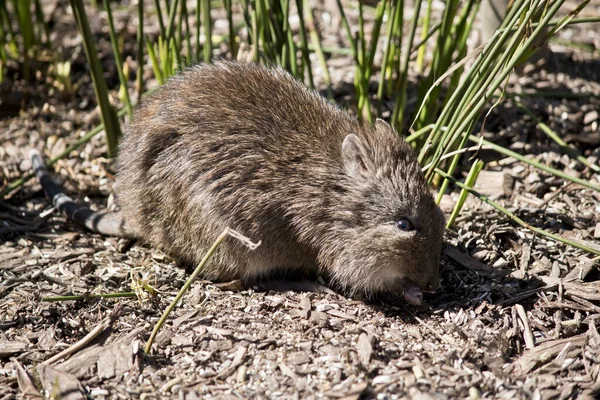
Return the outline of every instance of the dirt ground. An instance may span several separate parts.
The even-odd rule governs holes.
[[[40,390],[56,399],[201,398],[452,399],[456,398],[543,399],[599,398],[600,394],[600,337],[596,322],[600,316],[600,275],[596,256],[533,234],[477,200],[471,200],[453,228],[447,232],[442,261],[442,287],[418,308],[401,303],[347,298],[331,293],[261,291],[232,282],[223,286],[197,280],[159,333],[150,355],[142,351],[156,321],[189,276],[162,253],[149,247],[87,232],[52,210],[37,184],[32,180],[0,202],[0,399],[41,398]],[[20,78],[17,65],[9,65],[9,78],[0,87],[0,170],[2,187],[29,173],[28,151],[33,147],[55,156],[100,122],[83,49],[66,1],[48,1],[44,6],[53,23],[52,43],[62,57],[72,63],[73,96],[63,96],[46,75],[26,83]],[[521,100],[536,116],[597,166],[600,154],[600,23],[569,26],[550,45],[545,58],[527,65],[511,78],[507,91],[522,94]],[[600,249],[600,193],[483,150],[480,155],[487,163],[476,189],[492,197],[529,224]],[[491,111],[482,134],[487,139],[600,186],[600,175],[568,158],[509,99]],[[113,206],[114,163],[106,158],[106,144],[101,134],[57,164],[54,171],[71,195],[97,209]],[[89,10],[109,87],[116,90],[118,83],[103,11]],[[348,56],[332,55],[328,59],[337,99],[353,108],[347,87],[354,79]],[[345,41],[334,2],[327,1],[315,13],[326,44],[339,46]],[[46,302],[41,299],[48,296],[127,292],[149,283],[159,294],[155,297]],[[134,58],[134,9],[122,8],[115,12],[117,27],[125,31],[125,55]],[[600,0],[588,4],[581,16],[600,16]],[[442,207],[449,212],[458,193],[455,189],[445,197]],[[222,16],[215,10],[216,27],[226,29]],[[149,21],[146,32],[157,32]]]

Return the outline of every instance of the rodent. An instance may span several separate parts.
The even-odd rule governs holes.
[[[121,214],[85,214],[76,222],[101,233],[135,237],[162,250],[178,261],[196,265],[219,233],[227,226],[263,244],[252,252],[233,239],[221,245],[203,272],[204,278],[214,280],[240,279],[250,281],[276,272],[317,271],[327,275],[333,284],[353,293],[402,292],[409,303],[420,304],[423,290],[435,290],[439,285],[439,264],[444,228],[444,216],[434,200],[411,148],[387,123],[379,120],[372,126],[364,125],[293,78],[282,69],[235,62],[217,62],[192,67],[179,73],[141,102],[133,116],[129,133],[124,136],[117,161],[116,197],[121,209]]]

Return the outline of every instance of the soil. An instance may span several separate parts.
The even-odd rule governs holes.
[[[142,351],[154,326],[189,274],[154,248],[86,232],[54,211],[33,179],[0,202],[0,399],[41,398],[41,393],[61,399],[196,398],[225,398],[449,399],[458,398],[541,399],[597,398],[600,394],[600,336],[596,322],[600,316],[599,257],[535,234],[473,197],[447,235],[442,262],[442,287],[419,307],[392,302],[345,298],[335,293],[264,291],[231,283],[195,282],[160,331],[149,355]],[[33,146],[54,157],[100,122],[83,47],[66,0],[44,2],[45,14],[52,24],[51,41],[58,57],[71,62],[72,95],[54,86],[53,63],[41,61],[43,70],[30,81],[23,80],[20,64],[8,64],[8,77],[0,87],[0,168],[3,187],[29,173],[28,152]],[[528,63],[511,77],[506,92],[520,93],[521,102],[590,162],[598,166],[600,152],[600,23],[567,26],[540,60]],[[600,193],[486,150],[478,155],[487,162],[476,189],[504,206],[527,223],[600,250]],[[487,139],[599,186],[600,175],[570,158],[507,98],[491,111],[480,133]],[[113,206],[114,161],[107,159],[105,139],[100,134],[53,167],[69,194],[97,209]],[[109,88],[116,99],[118,83],[103,11],[87,7]],[[336,99],[351,109],[354,104],[348,88],[353,82],[352,58],[337,54],[328,58]],[[316,7],[316,22],[327,46],[340,46],[346,42],[334,1]],[[124,53],[135,72],[135,7],[129,6],[114,11],[118,30],[124,35]],[[84,301],[43,301],[52,296],[132,292],[139,298],[88,298]],[[600,16],[600,0],[589,3],[581,16]],[[459,194],[454,188],[441,204],[448,213]],[[225,16],[214,10],[215,27],[226,32]],[[149,87],[155,86],[149,64],[144,67]],[[146,33],[156,34],[156,26],[148,19]],[[140,287],[151,286],[158,294],[152,297]],[[348,9],[349,19],[357,20],[356,9]],[[323,88],[322,75],[317,75],[317,87]],[[146,3],[149,19],[154,2]],[[223,46],[215,54],[225,57]],[[565,12],[576,4],[567,2]],[[411,87],[420,77],[411,77]]]

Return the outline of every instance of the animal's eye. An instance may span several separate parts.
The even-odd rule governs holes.
[[[414,230],[414,227],[410,220],[404,217],[395,221],[395,224],[398,229],[402,231],[410,231]]]

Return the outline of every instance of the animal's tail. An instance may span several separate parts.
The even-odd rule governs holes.
[[[90,230],[104,235],[134,238],[135,235],[131,228],[127,226],[125,219],[121,213],[117,212],[95,212],[86,206],[75,203],[68,195],[66,195],[61,187],[55,183],[47,169],[40,152],[34,149],[30,153],[30,157],[34,171],[41,184],[46,196],[60,212],[76,223]]]

